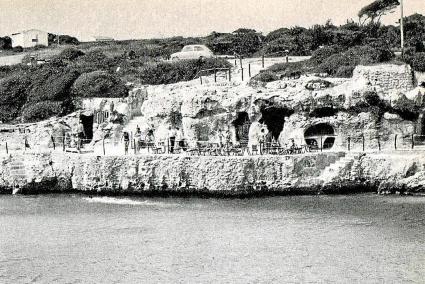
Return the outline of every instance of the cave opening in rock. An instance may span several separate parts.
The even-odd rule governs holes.
[[[94,116],[92,115],[80,115],[80,120],[83,126],[85,134],[85,139],[84,143],[90,143],[93,138],[93,130]]]
[[[251,124],[251,122],[249,118],[248,113],[244,112],[239,112],[235,121],[233,121],[233,124],[236,130],[236,140],[242,144],[247,144],[249,139],[249,131]]]
[[[334,129],[330,124],[326,123],[320,123],[309,127],[305,130],[304,135],[306,144],[311,146],[314,148],[318,148],[329,149],[333,147],[335,142],[335,133]]]
[[[262,108],[261,111],[262,117],[260,121],[260,123],[264,123],[271,134],[271,138],[272,137],[277,140],[278,139],[280,134],[283,129],[285,121],[285,117],[290,116],[293,112],[290,110],[286,108],[272,106],[270,107]]]

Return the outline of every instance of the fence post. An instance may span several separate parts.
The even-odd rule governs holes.
[[[240,58],[240,67],[243,68],[242,61],[242,56],[240,56],[239,60]]]
[[[237,59],[235,57],[235,61],[234,65],[237,66]]]
[[[229,77],[228,78],[230,83],[231,79],[231,68],[229,68],[228,73]]]
[[[53,148],[55,151],[55,143],[54,138],[52,135],[51,138],[53,144]]]
[[[352,150],[351,149],[351,137],[348,137],[347,141],[348,139],[348,151]]]
[[[136,141],[133,137],[134,152],[134,154],[137,154],[137,152],[136,149],[137,151],[136,146]]]
[[[63,144],[63,151],[64,153],[66,149],[64,148],[66,147],[65,144],[65,137],[64,135],[62,140]]]
[[[203,84],[202,75],[200,76],[200,80],[201,86]]]
[[[251,64],[248,64],[248,69],[250,79],[251,77]]]
[[[241,78],[243,82],[244,80],[244,70],[245,69],[241,68]]]
[[[381,145],[380,140],[380,136],[377,136],[378,148],[380,152],[381,150]]]
[[[106,154],[105,147],[105,143],[104,136],[102,140],[103,151],[104,157]]]
[[[397,150],[397,134],[395,134],[394,141],[394,149]]]
[[[214,70],[214,82],[217,82],[217,72],[215,67]]]
[[[320,136],[320,150],[322,153],[323,149],[323,136]]]
[[[8,155],[8,145],[6,141],[6,152]]]
[[[414,142],[414,134],[412,134],[411,138],[412,136],[412,149],[414,149],[414,145],[415,147]]]
[[[362,147],[363,153],[365,150],[365,137],[363,133],[362,135]]]
[[[262,68],[266,67],[265,66],[264,62],[265,63],[264,57],[264,53],[262,56]]]

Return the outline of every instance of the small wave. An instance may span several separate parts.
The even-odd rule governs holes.
[[[147,201],[139,201],[126,198],[101,197],[85,197],[87,198],[82,198],[86,201],[92,203],[114,204],[118,205],[122,205],[143,206],[152,206],[165,207],[176,206],[176,204],[161,202],[156,202],[145,200]]]

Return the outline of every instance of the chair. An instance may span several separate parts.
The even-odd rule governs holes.
[[[258,149],[258,145],[252,145],[251,148],[251,155],[254,155],[255,152],[255,155],[258,155],[259,151]]]

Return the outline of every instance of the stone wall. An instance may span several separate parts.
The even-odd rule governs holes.
[[[368,84],[373,87],[379,92],[400,91],[398,92],[408,91],[414,88],[413,73],[412,68],[408,65],[382,64],[381,65],[367,66],[357,66],[354,71],[353,76],[353,80],[357,80],[366,79]]]

